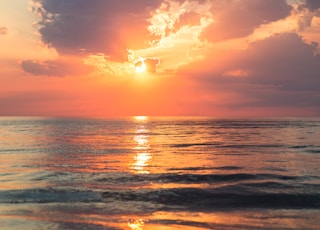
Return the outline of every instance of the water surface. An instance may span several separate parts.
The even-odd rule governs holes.
[[[320,223],[320,119],[239,119],[227,120],[202,117],[139,117],[112,119],[74,119],[3,117],[0,121],[0,216],[1,229],[127,229],[131,230],[158,229],[319,229]]]

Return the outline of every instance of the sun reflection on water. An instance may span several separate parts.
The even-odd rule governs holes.
[[[135,157],[135,162],[133,164],[131,168],[135,170],[137,173],[142,174],[148,174],[149,172],[149,171],[144,169],[147,165],[148,167],[148,162],[152,157],[147,153],[138,153]]]
[[[137,149],[146,149],[148,144],[148,137],[145,135],[136,135],[135,137],[134,135],[134,140],[137,144],[138,145],[134,148]]]
[[[149,136],[147,135],[148,131],[145,125],[146,124],[141,124],[136,130],[133,139],[136,145],[135,145],[133,149],[138,151],[137,152],[134,157],[134,161],[131,165],[130,167],[135,173],[142,174],[147,174],[150,172],[149,171],[145,169],[149,164],[152,158],[151,154],[149,152]],[[144,116],[138,116],[134,117],[136,121],[140,122],[142,121],[146,121],[148,117]]]
[[[148,116],[134,116],[134,120],[139,121],[144,121],[148,120]]]

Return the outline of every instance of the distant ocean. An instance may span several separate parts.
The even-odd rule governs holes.
[[[133,117],[114,119],[66,119],[46,118],[0,117],[0,229],[102,229],[115,230],[184,229],[193,230],[216,229],[320,229],[320,118],[242,119],[219,119],[204,117]]]

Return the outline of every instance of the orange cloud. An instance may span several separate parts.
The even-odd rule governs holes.
[[[9,29],[6,27],[0,27],[0,35],[7,35],[9,33]]]

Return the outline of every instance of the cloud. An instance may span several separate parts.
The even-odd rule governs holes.
[[[21,66],[24,71],[35,75],[58,76],[76,75],[87,74],[89,69],[93,70],[93,74],[104,75],[127,75],[134,72],[134,64],[128,62],[128,50],[144,47],[146,46],[146,41],[150,35],[147,29],[150,12],[158,7],[162,0],[135,0],[131,1],[121,0],[116,1],[110,0],[67,0],[63,1],[55,0],[32,0],[32,11],[38,15],[39,19],[37,25],[43,43],[47,46],[56,50],[58,54],[58,59],[45,61],[35,60],[27,60],[23,61]]]
[[[160,60],[159,59],[151,58],[144,58],[146,59],[141,58],[140,60],[135,63],[135,68],[138,69],[145,69],[146,72],[152,73],[156,73],[156,67],[160,62]]]
[[[212,22],[212,16],[209,10],[211,5],[210,1],[194,1],[182,0],[178,1],[170,0],[164,0],[160,7],[153,11],[151,11],[151,15],[148,20],[150,24],[147,29],[153,37],[148,41],[149,47],[145,47],[137,50],[132,50],[132,57],[136,57],[134,62],[138,61],[141,57],[152,57],[161,60],[161,64],[157,68],[157,73],[166,75],[173,73],[182,66],[200,59],[204,57],[205,50],[210,44],[206,41],[201,39],[200,36],[204,28]]]
[[[320,1],[316,0],[305,0],[304,2],[300,3],[294,12],[295,17],[296,16],[298,24],[300,30],[303,30],[312,25],[312,23],[313,19],[320,16]]]
[[[74,54],[81,50],[89,54],[96,53],[103,53],[113,59],[124,60],[127,56],[127,48],[132,48],[143,45],[145,41],[137,38],[138,37],[148,36],[148,32],[146,29],[150,10],[157,8],[162,0],[134,0],[130,1],[126,0],[66,0],[62,1],[58,0],[33,0],[34,4],[33,11],[40,16],[39,27],[39,31],[42,37],[42,41],[46,44],[53,47],[61,54]]]
[[[308,44],[303,41],[301,37],[294,33],[284,33],[286,34],[276,35],[270,38],[255,43],[251,45],[237,62],[240,67],[250,70],[251,74],[248,80],[254,83],[265,84],[276,86],[283,90],[304,91],[318,91],[320,84],[320,79],[319,75],[320,69],[320,56],[316,54],[317,44]]]
[[[305,0],[305,2],[304,6],[311,11],[315,11],[319,9],[320,9],[320,1],[318,0]]]
[[[68,60],[59,59],[57,60],[38,61],[36,60],[26,60],[21,63],[21,67],[25,72],[30,73],[34,75],[49,76],[57,76],[78,75],[84,75],[89,73],[91,72],[93,68],[89,66],[76,62],[78,61]]]
[[[292,7],[287,4],[285,0],[246,0],[212,0],[212,5],[211,12],[215,21],[207,28],[203,34],[203,37],[208,39],[213,42],[220,41],[227,39],[237,38],[246,36],[252,33],[254,29],[263,24],[269,23],[289,16],[292,9]]]
[[[207,98],[214,98],[220,95],[228,95],[220,101],[225,106],[231,108],[244,109],[247,107],[256,107],[265,108],[272,107],[319,108],[320,104],[320,95],[319,91],[320,85],[320,56],[316,54],[317,45],[304,42],[301,37],[293,33],[286,33],[277,35],[252,43],[246,50],[234,52],[230,52],[226,51],[226,55],[220,55],[216,52],[212,51],[211,57],[198,64],[204,67],[202,71],[193,71],[187,70],[179,75],[185,76],[189,73],[199,90],[201,89],[203,94],[208,95]],[[214,65],[215,56],[223,60],[222,64],[218,63]],[[209,103],[205,106],[210,107],[210,101]],[[210,65],[209,61],[214,64]]]
[[[74,74],[86,73],[90,67],[94,66],[98,72],[107,75],[128,76],[134,74],[134,65],[142,58],[152,57],[161,60],[161,65],[157,66],[157,72],[161,74],[172,73],[190,63],[206,58],[206,53],[212,43],[229,39],[245,37],[251,34],[254,30],[262,25],[271,24],[290,15],[293,11],[293,5],[286,4],[286,0],[154,0],[120,0],[116,1],[110,0],[33,0],[33,11],[39,15],[40,19],[38,23],[40,35],[45,44],[56,49],[60,58],[54,61],[43,61],[27,60],[22,63],[23,70],[36,75],[63,76]],[[246,65],[241,58],[240,62],[245,66],[234,66],[230,69],[225,70],[221,75],[228,75],[250,77]],[[315,10],[318,6],[317,2],[310,0],[304,2],[304,7]],[[77,63],[79,67],[66,60],[68,56],[78,57]],[[150,72],[155,72],[155,64],[150,62],[147,66]]]
[[[9,33],[9,29],[6,27],[0,27],[0,35],[7,35]]]

